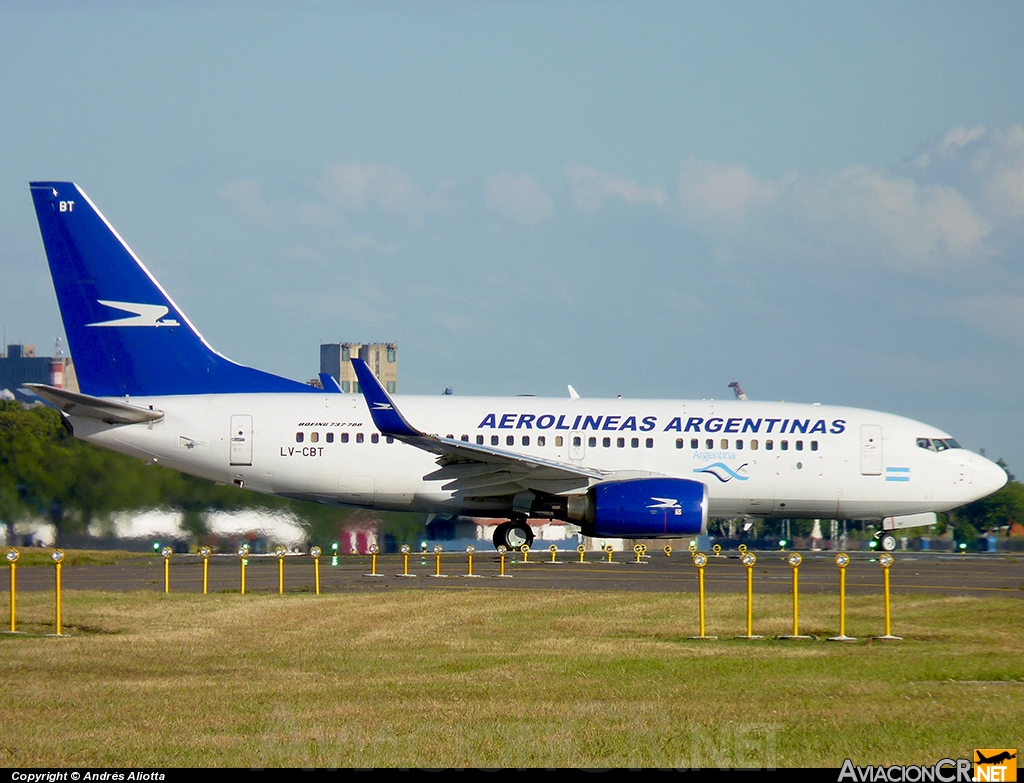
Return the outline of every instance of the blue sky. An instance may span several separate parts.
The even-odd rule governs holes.
[[[32,342],[45,351],[62,332],[28,191],[29,179],[73,179],[81,185],[213,345],[235,359],[302,380],[316,375],[320,341],[394,341],[399,343],[401,392],[562,395],[570,382],[585,396],[722,398],[736,379],[752,398],[849,404],[906,415],[932,423],[1024,475],[1024,46],[1024,5],[1017,3],[231,3],[10,3],[0,6],[0,318],[8,341]]]

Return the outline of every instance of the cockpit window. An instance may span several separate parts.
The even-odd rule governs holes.
[[[955,439],[949,438],[945,439],[929,438],[917,438],[917,446],[935,452],[940,452],[949,449],[962,448]]]

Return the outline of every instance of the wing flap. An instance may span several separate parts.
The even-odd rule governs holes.
[[[129,424],[155,421],[163,418],[165,412],[73,392],[44,384],[29,383],[24,385],[40,397],[56,407],[67,415],[99,419],[109,424]]]

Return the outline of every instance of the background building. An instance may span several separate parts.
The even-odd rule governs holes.
[[[62,355],[58,339],[53,357],[39,357],[35,355],[35,345],[13,344],[6,346],[6,354],[0,354],[0,393],[5,391],[17,398],[27,402],[33,399],[18,391],[26,383],[41,383],[77,392],[79,390],[71,359]]]
[[[320,372],[330,374],[339,382],[343,392],[361,392],[351,361],[352,357],[364,360],[389,393],[395,393],[397,389],[397,345],[393,343],[371,343],[367,344],[346,342],[334,344],[320,344]]]

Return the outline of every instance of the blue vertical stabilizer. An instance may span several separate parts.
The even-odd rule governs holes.
[[[148,396],[264,392],[318,392],[314,387],[237,364],[214,351],[197,331],[79,187],[68,182],[32,182],[30,187],[58,301],[81,392],[98,397]]]

